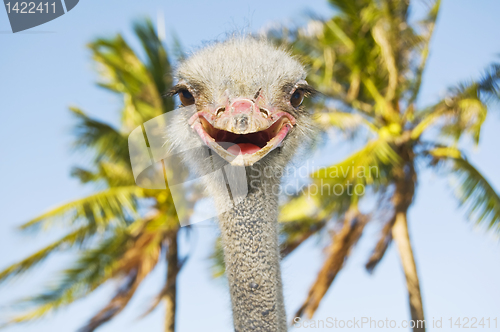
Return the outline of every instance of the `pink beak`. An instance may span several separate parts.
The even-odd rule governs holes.
[[[279,146],[291,128],[296,122],[295,118],[290,114],[270,107],[271,111],[258,107],[254,101],[244,98],[236,98],[227,107],[220,107],[215,111],[203,110],[196,113],[189,119],[189,124],[198,134],[205,144],[233,165],[238,166],[249,166],[262,158],[275,148]]]

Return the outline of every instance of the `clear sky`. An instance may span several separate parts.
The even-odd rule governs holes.
[[[95,86],[96,74],[85,45],[95,37],[112,35],[120,31],[131,38],[131,21],[149,14],[155,21],[159,10],[164,13],[168,32],[175,31],[188,49],[193,49],[228,32],[245,28],[256,31],[275,21],[293,24],[304,22],[306,13],[312,12],[325,17],[332,13],[325,1],[180,1],[82,0],[72,11],[56,20],[23,33],[11,34],[5,10],[0,11],[0,270],[60,236],[58,232],[36,236],[21,234],[14,230],[17,225],[60,203],[81,197],[92,191],[69,177],[70,166],[83,162],[78,154],[72,154],[70,130],[72,123],[67,107],[76,104],[90,114],[111,121],[117,121],[120,100]],[[500,249],[498,237],[484,233],[466,220],[453,197],[448,181],[430,172],[424,172],[419,180],[417,198],[410,212],[410,227],[420,276],[427,319],[443,317],[444,321],[451,317],[500,317]],[[500,2],[493,0],[444,0],[435,35],[420,102],[424,104],[432,102],[454,83],[474,77],[491,61],[499,60]],[[404,278],[393,246],[371,277],[363,267],[370,252],[377,229],[373,226],[364,237],[323,301],[314,318],[336,317],[342,319],[369,317],[401,321],[409,317]],[[197,245],[191,249],[193,255],[179,276],[178,331],[231,331],[229,296],[223,280],[211,280],[208,260],[216,229],[208,227],[197,229]],[[309,241],[283,263],[285,295],[288,315],[296,311],[305,297],[324,257],[316,238]],[[108,284],[89,297],[38,323],[8,328],[6,332],[74,332],[107,302],[116,286]],[[166,271],[159,269],[150,276],[130,305],[117,319],[99,330],[105,332],[162,331],[162,307],[144,319],[138,320],[143,308],[160,289]],[[478,149],[468,149],[470,159],[500,191],[499,144],[500,136],[499,106],[489,114]],[[0,286],[0,315],[9,312],[9,304],[15,299],[32,294],[53,277],[56,270],[67,266],[72,256],[65,254],[56,259],[49,259],[45,265],[17,281]],[[341,158],[330,148],[333,160]]]

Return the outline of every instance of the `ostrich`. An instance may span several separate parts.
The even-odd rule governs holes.
[[[214,199],[219,214],[219,226],[223,242],[225,266],[229,285],[235,331],[286,331],[287,327],[283,296],[278,241],[278,200],[276,188],[280,182],[280,174],[300,145],[311,135],[313,127],[310,114],[301,106],[304,97],[314,92],[305,80],[306,73],[301,63],[286,51],[275,47],[270,42],[250,37],[233,37],[223,42],[215,43],[196,52],[180,64],[176,72],[177,83],[170,93],[179,96],[182,110],[169,128],[173,149],[199,144],[200,140],[209,147],[210,155],[206,156],[195,152],[188,153],[184,161],[202,173],[207,175],[215,162],[245,169],[248,193],[236,206],[228,206],[227,196],[221,194],[223,188],[210,179],[206,180],[206,186]]]

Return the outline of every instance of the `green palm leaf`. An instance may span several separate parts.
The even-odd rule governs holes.
[[[337,128],[342,131],[348,133],[353,133],[358,131],[362,128],[367,128],[373,133],[378,133],[379,128],[375,125],[368,119],[361,114],[355,113],[350,113],[337,111],[329,109],[326,107],[321,107],[325,112],[319,113],[316,117],[316,121],[323,129],[327,129],[332,127]]]
[[[124,104],[122,115],[122,122],[127,130],[127,132],[142,124],[148,120],[163,113],[163,107],[161,97],[152,74],[148,72],[148,68],[139,58],[126,42],[120,34],[115,39],[111,40],[99,39],[89,45],[93,53],[94,60],[99,64],[100,76],[104,78],[99,85],[109,90],[122,95]]]
[[[434,158],[435,163],[444,163],[447,171],[453,175],[456,179],[458,184],[456,187],[456,196],[462,206],[466,208],[469,218],[479,225],[486,225],[488,229],[493,229],[497,232],[500,232],[500,196],[486,179],[473,165],[469,163],[460,150],[450,147],[438,147],[427,152]]]
[[[422,119],[415,127],[412,131],[411,135],[412,139],[418,139],[426,129],[435,124],[440,124],[440,131],[442,135],[450,137],[457,141],[466,133],[471,135],[477,144],[479,141],[481,127],[486,118],[487,112],[487,107],[481,100],[479,86],[476,82],[466,86],[460,86],[452,90],[453,96],[445,99],[416,115]]]
[[[10,266],[1,272],[0,273],[0,282],[1,282],[19,275],[31,269],[51,255],[56,252],[69,249],[77,245],[81,245],[88,239],[88,235],[92,230],[87,226],[76,230],[49,245],[30,256]]]
[[[104,282],[108,280],[113,273],[119,257],[123,254],[129,236],[125,233],[116,233],[114,236],[102,242],[95,248],[83,252],[73,268],[68,269],[64,271],[62,279],[55,285],[39,295],[25,299],[20,303],[34,305],[35,308],[23,314],[12,317],[7,324],[8,325],[39,319],[48,314],[53,312],[62,307],[70,304],[88,294],[94,290]]]
[[[417,113],[416,117],[419,122],[412,131],[412,139],[418,139],[426,129],[433,125],[438,125],[442,135],[451,137],[457,142],[463,134],[470,134],[477,144],[479,140],[481,127],[487,116],[488,104],[500,96],[500,64],[494,63],[488,67],[482,77],[478,80],[459,85],[451,89],[448,97],[434,105],[423,110]]]
[[[159,39],[153,26],[150,20],[137,22],[134,26],[134,30],[141,43],[143,48],[147,55],[147,59],[145,62],[148,72],[152,75],[157,92],[160,96],[165,95],[173,84],[173,80],[171,76],[164,73],[171,73],[171,66],[165,49],[162,43]],[[167,112],[173,110],[175,106],[173,98],[169,96],[165,96],[163,100],[163,112]],[[182,53],[182,48],[179,43],[176,43],[176,51],[180,56]]]
[[[48,228],[59,222],[68,225],[77,225],[81,223],[96,228],[89,228],[103,231],[112,224],[121,225],[125,226],[132,220],[137,217],[138,199],[146,197],[143,189],[136,186],[122,187],[110,188],[92,195],[64,204],[49,211],[35,218],[20,226],[21,229]]]
[[[315,185],[315,193],[309,191],[308,194],[320,197],[322,208],[328,211],[336,211],[336,213],[341,213],[345,212],[353,202],[357,202],[365,194],[367,186],[371,186],[376,190],[388,184],[388,180],[391,167],[398,164],[399,159],[398,155],[384,139],[380,138],[368,142],[365,147],[351,155],[340,163],[323,168],[310,175]]]
[[[95,156],[95,163],[105,159],[115,162],[123,162],[129,160],[128,149],[128,136],[120,132],[108,124],[89,117],[80,109],[72,106],[70,110],[77,121],[73,131],[76,138],[74,142],[75,148],[80,149],[91,150]]]

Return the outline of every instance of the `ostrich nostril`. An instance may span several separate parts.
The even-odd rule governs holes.
[[[266,118],[269,116],[269,112],[268,110],[264,108],[260,108],[260,111],[263,117]]]
[[[219,117],[224,113],[225,109],[225,107],[219,107],[216,111],[216,116]]]
[[[245,114],[243,114],[236,117],[235,118],[235,126],[238,130],[243,131],[245,131],[247,128],[249,123],[249,119],[247,115]]]

